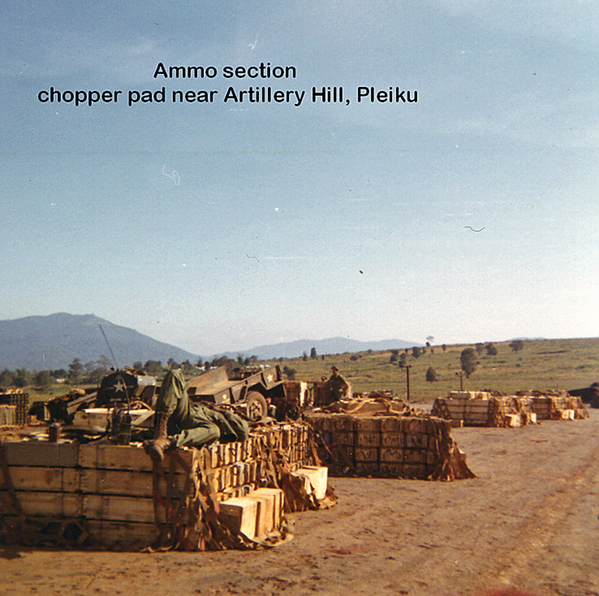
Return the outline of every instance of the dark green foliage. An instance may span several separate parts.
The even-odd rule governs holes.
[[[509,345],[513,352],[518,352],[522,350],[524,346],[524,342],[521,340],[513,340]]]
[[[9,387],[14,386],[15,372],[7,369],[4,369],[0,374],[0,387]]]
[[[494,356],[498,354],[497,349],[493,343],[491,342],[490,342],[485,345],[486,353],[489,356]]]
[[[282,373],[286,376],[288,380],[295,380],[296,376],[296,369],[290,367],[286,365],[284,365]]]
[[[460,357],[461,367],[465,374],[469,378],[471,374],[475,372],[477,363],[477,358],[476,351],[472,348],[465,348],[461,353]]]
[[[155,376],[162,374],[163,369],[162,365],[160,361],[152,360],[148,360],[144,365],[143,369],[147,374]]]
[[[79,384],[83,380],[83,376],[84,368],[79,358],[74,358],[69,367],[67,377],[70,384],[75,385]]]
[[[438,380],[436,371],[433,367],[429,367],[426,372],[426,381],[432,383]]]

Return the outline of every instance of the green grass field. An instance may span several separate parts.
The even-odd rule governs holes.
[[[463,375],[464,390],[493,390],[509,393],[531,389],[542,390],[549,389],[566,390],[589,386],[592,382],[599,381],[599,338],[587,339],[539,340],[525,341],[523,350],[517,353],[512,352],[508,342],[496,343],[497,355],[488,357],[484,351],[479,357],[476,370],[468,379]],[[296,380],[317,381],[330,375],[330,367],[335,364],[356,392],[390,390],[400,397],[406,396],[406,372],[396,364],[390,364],[391,351],[352,353],[333,355],[304,360],[302,358],[266,361],[260,364],[279,364],[296,370]],[[409,353],[407,360],[410,370],[410,392],[411,400],[427,403],[440,396],[446,396],[449,391],[460,389],[460,380],[456,373],[461,372],[460,354],[463,349],[474,345],[449,345],[445,352],[438,346],[433,346],[434,354],[429,348],[425,354],[416,359]],[[72,388],[67,385],[56,385],[44,391],[29,386],[30,402],[50,399],[58,395],[64,395]],[[439,380],[432,383],[426,381],[426,372],[429,367],[434,367]]]
[[[512,351],[508,342],[494,343],[498,353],[494,356],[487,356],[485,351],[479,356],[476,370],[469,378],[463,377],[464,390],[493,390],[509,393],[531,389],[543,390],[548,389],[565,390],[588,386],[599,379],[599,338],[587,339],[541,340],[525,341],[523,350],[517,353]],[[390,363],[391,351],[356,353],[357,359],[351,360],[352,354],[333,355],[311,359],[286,359],[279,364],[296,369],[296,380],[315,381],[329,375],[331,366],[336,365],[344,376],[352,385],[354,391],[390,390],[401,397],[406,396],[406,370]],[[461,372],[460,355],[462,350],[473,345],[450,345],[444,353],[440,346],[433,346],[434,354],[428,349],[426,354],[414,359],[410,351],[406,363],[412,366],[410,370],[410,399],[428,402],[439,396],[446,396],[449,390],[460,390],[460,379],[456,373]],[[434,367],[439,380],[432,383],[426,381],[426,372],[429,367]]]

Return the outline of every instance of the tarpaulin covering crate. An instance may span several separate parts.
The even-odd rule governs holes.
[[[404,416],[386,415],[362,416],[339,413],[313,413],[306,416],[307,421],[312,425],[318,438],[321,458],[329,467],[332,476],[346,475],[448,480],[474,477],[466,464],[464,455],[458,448],[451,434],[451,426],[448,421],[429,416]]]
[[[284,497],[288,491],[295,510],[317,505],[323,498],[323,478],[308,446],[310,428],[305,422],[257,427],[243,443],[216,443],[199,449],[187,448],[166,451],[164,463],[155,466],[140,444],[117,445],[104,441],[90,443],[33,441],[4,441],[0,446],[0,536],[6,541],[17,541],[32,544],[63,544],[69,542],[127,548],[148,547],[153,544],[196,550],[212,548],[249,548],[265,540],[275,541],[285,536],[284,510],[291,510]],[[237,517],[236,506],[243,510],[243,524],[237,525],[233,520]],[[230,503],[225,507],[222,519],[218,515],[219,504]]]

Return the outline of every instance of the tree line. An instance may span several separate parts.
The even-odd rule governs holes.
[[[62,368],[50,370],[30,370],[26,368],[20,368],[12,370],[6,369],[0,371],[0,387],[7,388],[22,388],[30,386],[46,389],[57,383],[64,383],[70,385],[99,385],[103,377],[113,369],[112,361],[105,356],[101,356],[97,361],[84,362],[79,358],[74,358],[67,369]],[[197,375],[223,365],[236,364],[248,367],[257,361],[257,356],[246,357],[238,354],[236,361],[224,355],[211,360],[199,358],[194,364],[187,360],[180,363],[171,357],[164,365],[160,360],[135,361],[132,366],[135,370],[160,378],[164,376],[168,370],[181,368],[185,375]]]

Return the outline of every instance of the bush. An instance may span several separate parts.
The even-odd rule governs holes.
[[[494,356],[498,353],[497,349],[493,343],[490,342],[485,345],[486,352],[488,356]]]
[[[429,367],[426,372],[426,381],[432,383],[437,381],[438,380],[436,371],[433,367]]]

